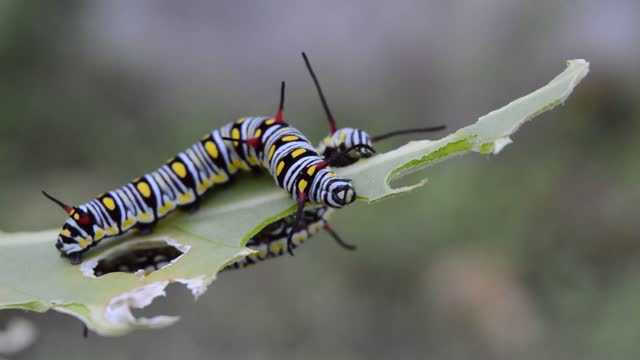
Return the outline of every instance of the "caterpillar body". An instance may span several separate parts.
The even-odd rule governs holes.
[[[120,235],[136,227],[145,233],[150,231],[157,221],[165,217],[176,209],[192,207],[206,192],[217,184],[225,184],[236,172],[264,168],[272,174],[277,185],[285,190],[297,200],[323,204],[336,209],[355,201],[355,191],[349,180],[338,177],[330,168],[300,131],[277,118],[259,117],[246,117],[238,120],[208,134],[193,146],[177,155],[160,168],[131,182],[120,188],[108,192],[85,204],[71,207],[49,196],[53,200],[62,206],[69,215],[57,239],[56,248],[73,263],[80,263],[82,253],[106,237]],[[258,139],[253,146],[242,139]]]
[[[226,266],[223,270],[241,269],[265,260],[281,256],[287,253],[287,241],[289,233],[293,231],[292,241],[294,250],[306,240],[315,234],[322,228],[328,229],[328,221],[335,210],[325,206],[306,207],[299,223],[295,229],[293,227],[296,221],[294,216],[290,216],[283,218],[268,225],[253,237],[248,240],[246,246],[256,251],[255,252],[241,259]]]

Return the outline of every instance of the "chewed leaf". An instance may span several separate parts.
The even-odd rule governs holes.
[[[421,182],[413,186],[392,189],[388,184],[392,179],[417,171],[453,156],[460,155],[470,151],[474,151],[486,154],[497,154],[507,145],[511,143],[510,135],[519,129],[522,124],[564,102],[575,87],[588,74],[589,64],[583,60],[569,60],[567,69],[542,88],[482,117],[474,124],[461,129],[440,140],[433,141],[425,140],[412,142],[395,150],[357,163],[339,172],[343,176],[353,179],[360,198],[372,202],[402,192],[409,191],[425,182]]]
[[[290,196],[275,187],[270,177],[241,177],[231,188],[213,192],[194,215],[177,213],[162,221],[151,236],[141,236],[134,233],[117,239],[104,241],[87,255],[80,266],[71,266],[67,260],[58,257],[54,246],[57,230],[26,233],[0,233],[0,309],[17,308],[43,312],[51,309],[77,317],[91,329],[103,335],[123,335],[135,329],[168,326],[177,320],[177,316],[158,316],[150,318],[134,318],[130,309],[148,306],[157,296],[165,296],[165,287],[174,282],[184,284],[197,297],[204,293],[222,267],[251,253],[244,245],[248,239],[270,223],[291,213],[295,205]],[[416,141],[338,171],[339,175],[353,179],[359,199],[372,202],[412,189],[421,184],[391,189],[390,181],[457,155],[472,151],[495,155],[511,142],[510,137],[523,123],[565,101],[574,88],[588,72],[588,63],[583,60],[571,60],[566,70],[542,88],[480,118],[478,122],[436,141]]]

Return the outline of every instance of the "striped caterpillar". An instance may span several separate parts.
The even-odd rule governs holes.
[[[306,207],[296,229],[294,229],[295,217],[291,216],[283,218],[268,225],[257,234],[248,240],[246,246],[256,251],[256,252],[226,266],[223,270],[230,270],[244,268],[262,261],[284,255],[287,250],[287,241],[289,233],[293,233],[292,239],[293,241],[292,247],[294,250],[306,240],[319,231],[321,227],[328,231],[332,231],[327,222],[330,218],[334,210],[326,206]],[[356,249],[352,246],[341,241],[339,237],[335,239],[344,247],[350,249]]]
[[[82,254],[105,238],[121,235],[135,228],[144,234],[150,233],[157,222],[179,208],[194,209],[203,195],[216,185],[225,184],[238,172],[265,169],[273,176],[276,184],[290,194],[297,202],[297,210],[287,236],[286,247],[288,253],[293,254],[293,236],[297,229],[306,225],[303,219],[305,203],[309,202],[332,208],[340,208],[355,201],[356,194],[350,180],[338,177],[330,167],[333,163],[340,165],[361,157],[369,157],[374,153],[369,136],[356,139],[346,135],[362,130],[348,129],[338,132],[316,77],[304,52],[304,60],[312,76],[328,118],[332,135],[339,134],[336,142],[332,143],[333,135],[325,143],[324,152],[331,155],[324,159],[313,147],[300,131],[283,121],[284,81],[281,87],[280,104],[275,117],[244,117],[206,135],[198,142],[168,161],[162,167],[119,188],[105,193],[82,205],[70,206],[43,191],[44,195],[64,209],[69,215],[56,241],[57,249],[74,264],[82,263]]]
[[[348,250],[355,250],[355,246],[345,242],[335,231],[328,222],[334,212],[332,208],[323,205],[305,208],[302,216],[297,226],[295,216],[289,216],[270,224],[253,237],[248,240],[246,246],[256,251],[242,259],[227,265],[223,270],[231,270],[244,268],[262,261],[284,255],[287,248],[288,235],[292,234],[293,246],[294,250],[305,241],[314,235],[321,229],[328,233],[340,246]],[[339,149],[345,149],[360,143],[364,144],[374,141],[379,141],[394,136],[402,134],[442,130],[443,126],[438,127],[401,130],[373,137],[369,137],[367,133],[359,129],[345,128],[338,130],[333,134],[323,139],[317,149],[326,158],[342,152],[343,154],[333,167],[347,166],[357,162],[360,158],[358,153],[344,153]]]
[[[226,266],[224,270],[240,269],[268,259],[284,255],[291,233],[293,241],[293,249],[318,232],[322,227],[339,245],[348,250],[355,250],[355,246],[345,242],[335,231],[328,222],[334,211],[331,207],[319,206],[305,208],[299,221],[292,215],[279,220],[269,225],[247,241],[246,245],[256,251],[256,252]],[[316,150],[326,159],[331,159],[331,166],[338,168],[350,165],[365,157],[370,157],[374,152],[371,144],[399,135],[438,131],[445,129],[444,125],[422,128],[415,128],[398,130],[375,136],[371,136],[363,130],[354,128],[346,128],[336,129],[335,123],[322,89],[306,55],[302,53],[303,57],[308,70],[313,80],[330,127],[330,134],[321,141]]]

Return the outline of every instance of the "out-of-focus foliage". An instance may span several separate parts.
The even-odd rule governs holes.
[[[153,357],[208,358],[336,358],[429,357],[441,359],[476,358],[634,358],[640,351],[637,341],[640,322],[635,316],[638,300],[640,168],[637,161],[640,105],[638,1],[597,2],[379,1],[303,3],[285,0],[265,1],[259,5],[235,2],[131,2],[114,0],[99,2],[46,2],[4,1],[0,6],[0,162],[1,229],[8,231],[44,229],[59,225],[64,217],[38,193],[43,187],[76,204],[152,169],[204,133],[242,115],[267,114],[275,110],[279,80],[288,81],[287,119],[316,140],[327,132],[318,101],[298,55],[302,49],[310,52],[339,124],[359,127],[378,133],[398,127],[433,125],[444,121],[454,129],[541,84],[565,58],[586,57],[592,62],[592,73],[568,104],[527,128],[499,158],[483,161],[461,159],[430,174],[430,184],[412,195],[389,200],[377,207],[357,206],[341,211],[332,222],[343,238],[360,245],[356,253],[343,252],[321,234],[308,243],[294,256],[221,277],[194,310],[190,293],[177,287],[171,299],[152,311],[187,314],[178,325],[163,331],[138,333],[121,339],[81,338],[81,325],[60,314],[30,316],[43,335],[33,347],[15,357],[48,359]]]

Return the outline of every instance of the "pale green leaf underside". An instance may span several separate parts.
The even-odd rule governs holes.
[[[0,233],[0,309],[17,308],[38,311],[56,310],[80,318],[93,330],[104,335],[122,335],[134,329],[166,326],[176,321],[177,317],[160,316],[149,319],[136,319],[129,313],[129,307],[145,307],[156,297],[164,294],[164,289],[169,283],[178,281],[188,286],[195,295],[201,295],[215,278],[218,269],[249,252],[242,244],[265,225],[292,212],[295,204],[287,194],[276,188],[271,177],[258,178],[244,175],[232,186],[221,191],[214,191],[195,214],[177,214],[162,222],[150,237],[130,236],[114,240],[107,240],[84,258],[86,263],[116,248],[157,239],[170,240],[190,249],[173,264],[146,276],[122,273],[111,273],[99,278],[92,278],[82,275],[82,266],[73,266],[59,257],[53,245],[58,230],[26,233]],[[475,123],[437,141],[416,141],[338,171],[339,175],[352,179],[360,200],[372,202],[412,189],[422,184],[393,189],[388,185],[391,180],[448,158],[468,152],[497,153],[510,142],[510,136],[525,122],[565,101],[574,88],[588,72],[588,63],[583,60],[568,61],[567,69],[542,88],[482,117]]]

